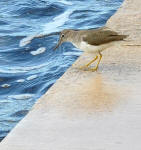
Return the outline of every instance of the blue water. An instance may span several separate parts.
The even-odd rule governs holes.
[[[2,140],[10,131],[27,113],[39,97],[45,93],[55,82],[71,65],[81,54],[82,52],[73,47],[71,44],[63,44],[57,51],[53,51],[52,48],[56,43],[59,37],[55,36],[38,38],[34,38],[35,35],[51,33],[51,32],[60,31],[67,28],[80,29],[96,28],[104,25],[107,20],[117,9],[121,4],[123,0],[58,0],[21,0],[0,0],[0,139]]]

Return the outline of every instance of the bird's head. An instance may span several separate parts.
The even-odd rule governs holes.
[[[66,29],[62,31],[61,30],[59,39],[58,43],[54,49],[55,50],[64,42],[71,42],[72,37],[71,39],[73,32],[74,34],[74,30]]]

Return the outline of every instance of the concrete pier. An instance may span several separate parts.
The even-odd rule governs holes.
[[[29,113],[10,133],[0,144],[0,150],[141,150],[141,74],[141,8],[140,10],[141,0],[125,0],[119,10],[110,18],[106,24],[106,26],[121,33],[129,35],[126,41],[122,42],[120,47],[118,43],[114,46],[108,49],[103,52],[103,58],[98,72],[93,72],[83,71],[78,68],[90,60],[94,56],[86,54],[83,54],[75,63],[50,89],[45,95],[40,98]]]

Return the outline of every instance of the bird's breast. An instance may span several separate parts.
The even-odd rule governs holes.
[[[84,51],[91,52],[95,52],[99,50],[100,46],[91,45],[83,41],[80,43],[80,45],[79,49],[83,50]]]

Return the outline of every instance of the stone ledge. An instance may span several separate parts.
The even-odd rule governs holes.
[[[140,142],[141,136],[141,125],[140,127],[141,119],[140,115],[141,113],[141,91],[141,52],[140,54],[141,46],[140,47],[141,39],[141,10],[139,6],[141,6],[141,0],[125,0],[121,8],[117,12],[116,14],[109,19],[106,25],[108,27],[131,36],[119,48],[118,44],[113,47],[108,49],[103,52],[103,58],[98,72],[92,72],[82,71],[78,69],[79,66],[87,62],[92,56],[84,54],[76,61],[75,66],[71,67],[50,89],[45,95],[41,97],[30,112],[12,131],[0,144],[0,150],[83,150],[127,150],[140,150],[141,146]]]

